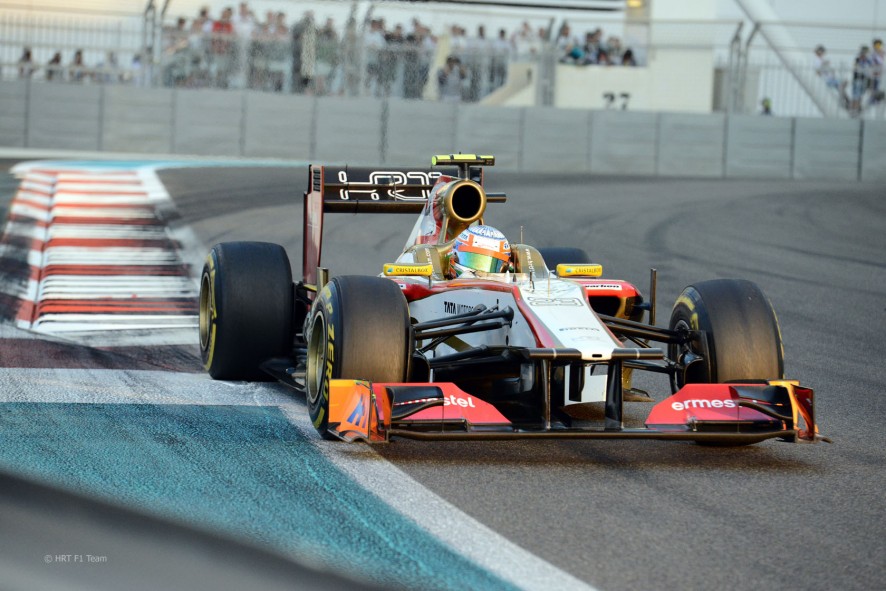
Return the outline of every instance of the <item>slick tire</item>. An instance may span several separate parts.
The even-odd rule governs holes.
[[[290,354],[292,345],[293,288],[290,262],[283,247],[275,244],[259,242],[231,242],[214,245],[206,260],[201,276],[199,303],[199,328],[201,357],[205,368],[214,379],[235,380],[260,380],[271,379],[258,368],[265,360]]]
[[[720,279],[695,283],[685,288],[674,304],[669,324],[670,329],[687,329],[705,331],[707,339],[707,349],[702,351],[696,343],[689,345],[691,352],[705,359],[690,365],[684,376],[678,376],[678,385],[682,387],[686,383],[721,383],[743,381],[757,381],[783,378],[784,365],[781,334],[775,313],[768,299],[757,285],[749,281],[733,279]],[[678,345],[669,345],[670,359],[678,359],[686,350]]]
[[[364,276],[340,276],[332,279],[321,291],[312,307],[306,332],[308,352],[306,383],[306,397],[312,423],[322,437],[331,438],[327,431],[329,412],[329,379],[361,379],[373,382],[402,382],[407,380],[413,345],[413,340],[407,302],[398,285],[387,278]]]
[[[588,264],[592,262],[587,252],[583,249],[570,247],[548,247],[538,249],[548,269],[555,270],[558,264]]]

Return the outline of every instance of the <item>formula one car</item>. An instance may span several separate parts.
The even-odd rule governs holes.
[[[484,166],[494,165],[494,157],[459,154],[435,156],[432,169],[404,169],[309,166],[309,187],[304,196],[302,278],[294,283],[289,260],[282,246],[258,242],[221,243],[212,247],[201,275],[199,344],[205,368],[214,379],[245,380],[271,376],[305,394],[313,424],[322,437],[378,442],[397,437],[422,439],[613,438],[688,440],[710,445],[745,445],[771,438],[794,442],[821,441],[815,422],[813,390],[784,378],[781,336],[775,315],[763,291],[747,280],[700,281],[686,288],[673,306],[668,328],[655,326],[655,275],[652,271],[649,301],[629,282],[601,278],[602,269],[577,248],[535,248],[527,244],[506,244],[506,265],[456,276],[452,253],[459,238],[482,230],[488,204],[504,202],[506,196],[484,190]],[[402,252],[377,275],[332,277],[320,266],[324,216],[331,212],[420,214]],[[625,401],[654,400],[632,383],[635,371],[659,373],[671,391],[651,409],[643,427],[625,427]],[[596,408],[597,417],[575,410]]]

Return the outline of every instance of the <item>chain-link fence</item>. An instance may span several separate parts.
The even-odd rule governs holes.
[[[132,15],[13,10],[3,9],[0,13],[0,75],[4,79],[24,78],[43,81],[89,83],[144,83],[145,60],[143,54],[145,44],[143,19]]]
[[[249,89],[268,92],[353,97],[384,97],[480,103],[495,93],[494,104],[508,104],[502,89],[517,83],[537,85],[531,104],[555,105],[571,73],[583,69],[638,67],[653,69],[666,51],[687,61],[684,67],[714,70],[713,109],[730,112],[802,116],[883,118],[882,51],[872,44],[886,35],[874,28],[795,23],[743,23],[739,21],[677,21],[637,22],[620,13],[609,15],[579,12],[553,17],[546,13],[497,10],[455,14],[440,5],[391,2],[335,2],[298,4],[298,14],[270,10],[262,16],[231,9],[215,14],[198,10],[184,18],[160,12],[171,3],[148,2],[144,14],[0,10],[0,74],[5,79],[20,78],[81,83],[122,83],[177,88]],[[656,108],[654,98],[642,104],[613,93],[612,108]],[[304,9],[316,5],[337,11],[335,19]],[[861,56],[861,45],[868,45],[867,58]]]

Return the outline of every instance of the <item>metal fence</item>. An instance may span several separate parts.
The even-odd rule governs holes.
[[[129,15],[34,12],[19,10],[0,10],[0,76],[4,79],[23,78],[69,82],[102,83],[140,80],[143,76],[144,24],[141,18]]]
[[[774,115],[884,119],[882,67],[870,66],[861,84],[855,61],[860,46],[886,34],[876,29],[800,23],[744,23],[736,21],[639,22],[627,19],[599,21],[587,16],[570,20],[577,47],[567,50],[556,35],[564,23],[535,17],[525,37],[514,19],[504,39],[498,39],[498,29],[489,25],[488,38],[481,39],[478,32],[447,30],[374,31],[372,18],[351,18],[343,26],[327,31],[323,23],[308,22],[303,18],[291,26],[270,32],[257,25],[250,36],[207,32],[186,19],[177,19],[148,11],[142,15],[122,14],[49,13],[11,10],[0,13],[0,77],[96,84],[116,83],[173,88],[255,89],[268,92],[356,97],[379,97],[478,102],[507,84],[510,63],[532,64],[539,90],[534,104],[555,105],[556,64],[598,68],[599,49],[604,48],[606,67],[621,67],[621,61],[647,67],[658,50],[687,50],[715,56],[711,67],[717,69],[713,109],[734,113],[759,113],[768,110]],[[825,45],[827,66],[823,69],[812,52],[817,45]],[[400,10],[420,10],[416,4]],[[629,101],[613,102],[628,108]],[[602,38],[590,39],[599,30]]]

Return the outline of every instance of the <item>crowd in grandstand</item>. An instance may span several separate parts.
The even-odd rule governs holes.
[[[244,88],[321,95],[347,95],[394,96],[406,98],[436,98],[449,101],[477,101],[506,83],[509,62],[537,59],[546,48],[555,51],[560,62],[581,65],[636,65],[631,49],[622,49],[619,38],[611,36],[604,41],[600,28],[587,33],[584,42],[569,37],[569,25],[564,23],[555,37],[545,26],[534,28],[528,21],[512,33],[501,27],[489,35],[482,24],[470,35],[463,26],[455,25],[445,32],[434,32],[417,18],[413,18],[408,28],[371,16],[359,24],[353,13],[342,28],[330,18],[318,23],[310,10],[290,25],[284,12],[268,12],[260,19],[244,1],[235,8],[229,7],[214,16],[208,8],[202,8],[193,19],[179,18],[161,31],[160,64],[152,64],[137,53],[129,64],[119,64],[114,53],[108,53],[104,61],[87,67],[80,50],[65,64],[60,51],[42,68],[45,80],[77,82],[140,82],[145,76],[168,87],[210,88]],[[42,67],[34,63],[27,48],[19,61],[19,77],[29,78]]]

